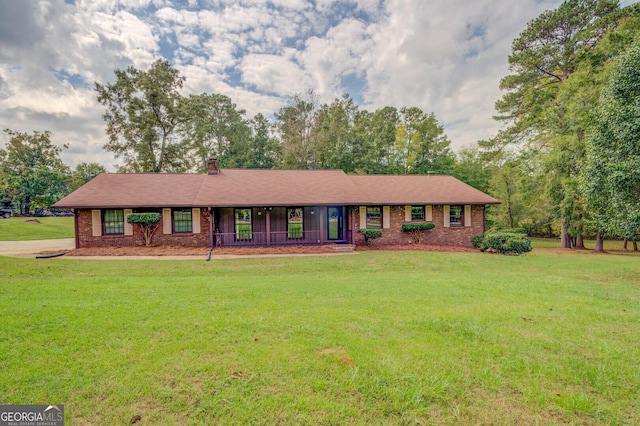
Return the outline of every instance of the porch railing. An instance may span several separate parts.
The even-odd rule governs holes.
[[[216,233],[216,246],[253,246],[278,245],[293,245],[320,244],[321,240],[319,230],[311,231],[299,231],[271,231],[267,237],[267,232],[253,232],[243,231],[236,233]]]

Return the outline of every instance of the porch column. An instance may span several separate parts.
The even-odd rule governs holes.
[[[323,244],[326,239],[326,231],[325,226],[327,207],[323,206],[318,208],[317,209],[318,216],[319,222],[320,235],[319,241],[320,239],[320,245],[324,245]]]
[[[266,209],[265,215],[265,219],[266,243],[267,246],[270,246],[270,213],[270,209]]]
[[[210,207],[208,207],[209,215],[209,226],[210,248],[213,249],[214,247],[215,242],[214,237],[214,210]]]
[[[357,211],[357,207],[350,207],[349,209],[348,207],[348,212],[351,225],[350,240],[350,244],[355,244],[355,235],[356,231],[355,226],[355,216]]]

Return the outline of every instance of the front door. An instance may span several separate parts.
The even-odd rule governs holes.
[[[343,240],[343,222],[344,224],[343,215],[343,207],[327,207],[327,221],[328,239],[333,241],[338,240]]]

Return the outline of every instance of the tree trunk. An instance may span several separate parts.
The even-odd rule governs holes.
[[[624,238],[623,243],[623,250],[627,250],[628,248],[628,238]]]
[[[638,251],[638,245],[636,240],[633,240],[633,249],[634,251]]]
[[[505,177],[505,182],[507,197],[507,198],[508,220],[510,229],[511,228],[512,230],[514,226],[514,221],[511,203],[511,191],[508,179],[508,178],[505,174],[504,179]]]
[[[585,249],[584,243],[584,239],[583,234],[579,233],[576,238],[576,242],[575,247],[579,249]]]
[[[601,230],[596,233],[596,241],[595,248],[595,252],[600,252],[600,253],[604,252],[603,237]]]
[[[568,231],[569,231],[569,223],[565,221],[562,221],[561,226],[561,248],[571,248],[571,238]]]

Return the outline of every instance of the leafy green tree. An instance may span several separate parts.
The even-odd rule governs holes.
[[[252,160],[248,141],[250,134],[250,129],[244,117],[245,111],[237,108],[229,97],[221,94],[206,94],[192,95],[182,101],[182,113],[183,131],[186,137],[185,139],[190,141],[199,159],[198,165],[201,170],[206,169],[206,164],[209,158],[216,157],[223,167],[239,168],[248,166]]]
[[[249,150],[250,158],[250,162],[246,167],[264,169],[271,169],[275,167],[280,158],[280,147],[277,140],[272,135],[272,126],[268,119],[259,113],[250,120],[248,124],[251,135],[249,139],[250,146]]]
[[[90,163],[82,162],[77,164],[75,170],[71,173],[69,177],[68,188],[69,191],[73,191],[91,180],[98,175],[107,172],[105,168],[101,165],[94,162]]]
[[[615,62],[609,83],[599,102],[595,130],[589,141],[589,152],[585,186],[590,206],[599,212],[594,217],[598,229],[632,240],[640,239],[640,173],[640,146],[638,142],[640,138],[640,42],[636,42],[630,49]]]
[[[504,151],[499,159],[494,160],[495,168],[489,181],[489,192],[495,197],[501,201],[501,204],[492,209],[490,217],[492,221],[502,227],[514,228],[520,226],[520,222],[526,217],[526,210],[521,187],[526,178],[522,168],[523,164],[522,158],[512,152]]]
[[[294,95],[287,106],[283,107],[275,114],[276,126],[281,141],[282,157],[282,167],[286,169],[316,169],[320,167],[320,162],[313,138],[316,125],[316,113],[318,106],[318,96],[310,89],[305,95],[299,94]]]
[[[41,132],[35,131],[31,134],[5,129],[10,138],[6,145],[5,149],[0,149],[0,176],[2,176],[2,192],[16,204],[21,212],[30,215],[32,206],[48,207],[60,198],[66,193],[66,178],[69,173],[69,169],[60,158],[60,154],[67,146],[60,147],[53,144],[50,139],[51,133],[47,131]]]
[[[396,136],[399,119],[399,114],[397,108],[389,106],[377,110],[372,114],[369,129],[371,133],[371,140],[370,151],[368,155],[373,164],[373,170],[368,173],[387,174],[400,174],[404,171],[401,165],[397,160],[396,149]]]
[[[322,169],[341,169],[348,173],[354,171],[357,166],[355,140],[352,135],[354,123],[358,108],[351,97],[345,94],[341,98],[337,98],[330,104],[324,104],[319,107],[316,116],[315,130],[314,135],[315,145]]]
[[[133,225],[138,228],[145,242],[145,246],[150,246],[154,235],[158,227],[161,220],[161,214],[156,212],[147,212],[143,213],[132,213],[127,216],[127,223]]]
[[[378,172],[378,160],[374,154],[374,139],[371,131],[373,114],[366,110],[359,110],[354,114],[353,125],[350,132],[350,145],[352,149],[351,157],[353,161],[349,169],[352,172],[358,174],[372,174]]]
[[[491,174],[487,161],[482,157],[478,146],[469,146],[463,148],[457,152],[457,158],[451,169],[451,174],[458,179],[479,190],[484,192],[488,192],[488,184]]]
[[[455,155],[450,148],[450,142],[444,133],[444,129],[437,121],[433,113],[428,114],[416,107],[404,107],[399,109],[399,120],[396,130],[395,153],[396,161],[402,173],[419,174],[449,174],[455,161]]]
[[[189,169],[190,161],[187,154],[187,143],[180,136],[178,131],[182,121],[182,105],[183,99],[179,92],[185,80],[176,69],[172,68],[168,61],[162,59],[154,62],[149,70],[143,71],[132,67],[115,71],[116,81],[105,85],[94,83],[98,101],[107,108],[103,116],[107,126],[106,132],[110,140],[103,146],[106,150],[112,152],[116,158],[121,158],[123,162],[119,169],[126,172],[181,172]]]
[[[584,160],[585,129],[586,122],[578,117],[581,110],[570,110],[571,106],[566,97],[561,96],[563,88],[588,54],[617,22],[619,12],[617,0],[567,0],[555,10],[545,12],[528,24],[526,29],[514,40],[509,61],[511,74],[501,81],[501,88],[507,93],[495,104],[499,114],[496,118],[507,123],[504,133],[508,133],[509,137],[495,138],[494,142],[519,142],[542,157],[540,172],[550,177],[546,190],[549,195],[550,210],[562,224],[562,247],[571,247],[571,229],[578,233],[581,228],[579,207],[582,203],[577,183]]]

